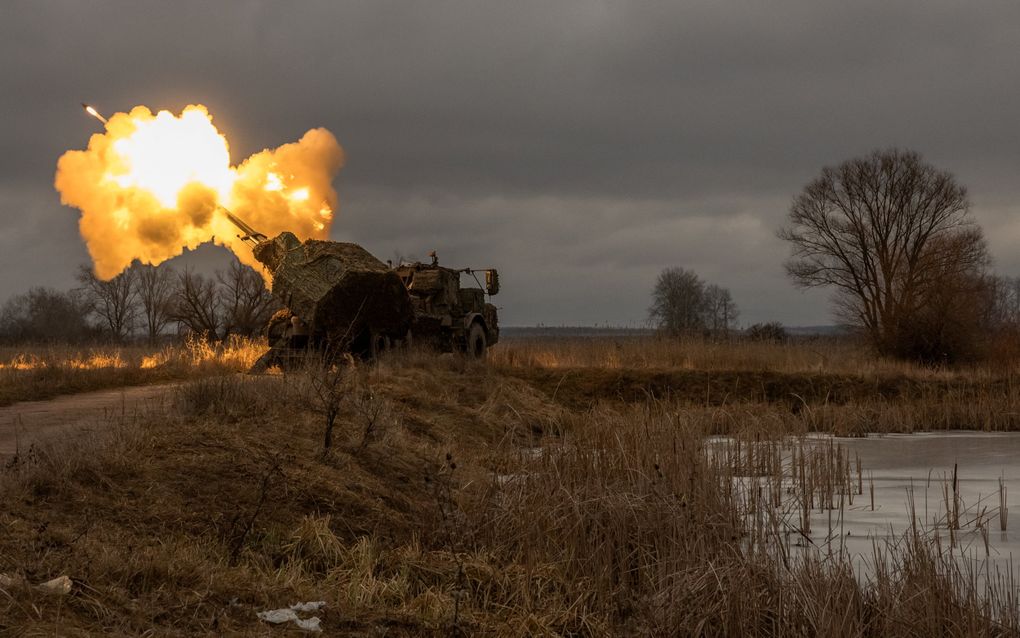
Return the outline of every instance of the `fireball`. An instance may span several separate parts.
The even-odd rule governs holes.
[[[58,160],[55,184],[63,203],[81,210],[79,225],[99,278],[112,279],[135,260],[155,265],[209,241],[228,247],[246,264],[260,266],[237,236],[223,209],[232,210],[269,237],[287,229],[302,238],[327,239],[338,197],[331,183],[343,164],[343,151],[333,135],[323,127],[310,130],[298,141],[256,153],[236,166],[231,163],[228,140],[217,129],[206,106],[190,105],[177,115],[165,110],[154,114],[143,105],[105,118],[86,104],[86,110],[105,124],[105,133],[92,135],[86,150],[69,150]]]

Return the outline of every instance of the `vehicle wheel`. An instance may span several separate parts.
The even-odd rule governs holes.
[[[466,349],[466,353],[470,358],[479,359],[484,359],[486,355],[487,343],[486,335],[483,326],[476,322],[472,324],[467,336]]]

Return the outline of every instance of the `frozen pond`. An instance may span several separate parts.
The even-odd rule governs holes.
[[[820,444],[833,443],[843,448],[852,460],[859,456],[863,479],[863,494],[854,495],[853,504],[844,503],[842,513],[814,510],[811,515],[811,541],[821,548],[844,549],[858,562],[872,555],[874,539],[894,541],[910,528],[913,519],[919,528],[936,532],[945,549],[972,563],[982,571],[1009,568],[1014,556],[1020,557],[1020,433],[962,432],[872,435],[865,438],[813,437]],[[1005,488],[1003,494],[1006,505],[1006,530],[1002,532],[1000,520],[1000,485]],[[951,538],[947,525],[947,508],[959,523]],[[956,475],[955,515],[953,486],[954,467]],[[1010,510],[1017,512],[1011,520],[1008,514]]]

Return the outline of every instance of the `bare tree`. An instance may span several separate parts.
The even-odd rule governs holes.
[[[77,278],[81,286],[81,291],[90,311],[98,318],[100,324],[114,340],[121,341],[131,333],[136,322],[138,311],[136,303],[137,294],[134,284],[136,271],[128,269],[107,281],[100,280],[88,265],[80,265]]]
[[[694,272],[677,267],[671,267],[662,271],[658,277],[653,292],[653,302],[648,312],[649,318],[660,330],[675,336],[688,333],[701,333],[705,328],[705,284]]]
[[[706,316],[705,321],[707,328],[714,334],[718,336],[726,336],[735,326],[739,312],[733,300],[729,290],[714,284],[705,287],[704,293],[705,297],[704,302]]]
[[[864,329],[880,352],[891,355],[924,358],[938,356],[939,344],[928,352],[917,352],[912,332],[918,329],[918,317],[934,315],[934,307],[949,286],[969,287],[980,275],[989,260],[981,231],[971,217],[965,188],[956,183],[952,175],[926,164],[917,153],[890,149],[827,168],[793,200],[787,224],[778,235],[792,244],[792,258],[786,263],[787,271],[796,284],[805,287],[829,286],[836,290],[835,303],[843,319]]]
[[[135,286],[146,330],[147,337],[150,344],[155,343],[159,336],[171,321],[171,303],[174,292],[174,271],[167,266],[154,267],[156,266],[138,264],[132,268],[136,270]]]
[[[79,342],[92,338],[95,333],[86,320],[88,309],[80,294],[75,291],[67,293],[47,288],[36,287],[23,294],[16,295],[7,300],[0,310],[0,341],[8,343],[35,342]]]
[[[278,305],[267,289],[263,278],[254,270],[235,259],[228,270],[216,272],[219,285],[219,299],[223,317],[223,333],[250,336],[257,335],[264,329],[273,313],[278,309]]]
[[[1005,277],[999,278],[1000,286],[999,303],[1001,308],[1002,318],[1001,323],[1014,327],[1020,327],[1020,277]]]
[[[724,336],[734,327],[738,312],[729,290],[713,284],[706,284],[695,272],[676,267],[664,269],[658,277],[653,293],[653,302],[649,310],[649,320],[661,330],[669,335],[694,334]]]
[[[186,327],[193,333],[212,340],[221,339],[222,315],[220,298],[215,280],[187,269],[182,272],[178,272],[176,284],[170,306],[170,319],[179,323]]]
[[[984,322],[991,329],[1015,329],[1020,328],[1020,277],[1008,277],[991,275],[986,278],[985,289],[987,300],[984,306],[985,313]]]

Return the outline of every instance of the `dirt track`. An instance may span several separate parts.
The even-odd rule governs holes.
[[[32,443],[62,435],[92,432],[103,425],[107,415],[130,414],[155,402],[176,384],[164,384],[121,388],[61,396],[50,400],[20,402],[0,409],[0,458],[13,455],[19,448],[24,450]]]

